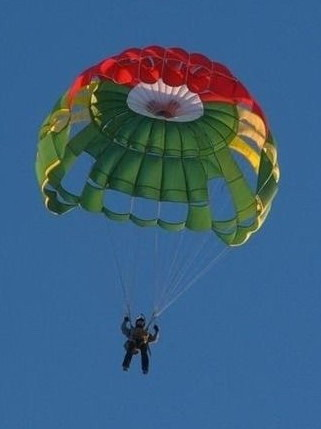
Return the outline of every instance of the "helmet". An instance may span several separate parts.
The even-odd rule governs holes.
[[[136,327],[137,325],[144,326],[145,324],[145,319],[144,315],[140,314],[139,317],[138,315],[135,321]]]

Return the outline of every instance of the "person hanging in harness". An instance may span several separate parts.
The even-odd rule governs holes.
[[[129,339],[125,342],[124,346],[126,350],[126,354],[124,358],[122,366],[124,371],[128,371],[133,355],[141,352],[141,362],[142,372],[147,375],[149,368],[149,359],[148,355],[149,349],[149,344],[154,343],[158,340],[159,334],[159,329],[157,325],[154,325],[154,334],[149,333],[147,328],[145,328],[145,318],[142,314],[136,318],[135,326],[132,325],[128,316],[125,316],[121,326],[122,333]]]

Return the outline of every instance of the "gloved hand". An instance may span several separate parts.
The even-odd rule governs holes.
[[[125,316],[124,319],[125,322],[129,322],[130,320],[128,316]]]
[[[156,332],[159,332],[159,327],[155,324],[153,327]]]

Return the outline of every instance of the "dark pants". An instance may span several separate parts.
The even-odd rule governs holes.
[[[135,352],[140,351],[141,353],[141,363],[142,371],[146,373],[147,372],[148,372],[149,367],[148,346],[149,345],[142,343],[144,344],[139,345],[134,342],[128,341],[126,344],[126,350],[127,350],[123,363],[123,367],[125,368],[129,368],[132,358],[135,353]]]

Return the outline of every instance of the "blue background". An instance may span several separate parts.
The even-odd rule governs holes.
[[[320,310],[320,155],[320,2],[295,0],[245,1],[140,0],[112,1],[2,1],[1,6],[1,173],[0,394],[0,429],[138,428],[269,429],[317,429],[321,427]],[[34,164],[38,127],[55,101],[81,70],[130,46],[150,45],[181,46],[190,51],[198,51],[229,66],[259,100],[268,116],[278,142],[282,177],[280,190],[270,217],[260,232],[246,245],[225,258],[161,318],[162,339],[153,349],[152,370],[148,377],[142,376],[136,361],[129,373],[122,373],[120,366],[123,352],[119,324],[123,314],[119,294],[114,285],[108,240],[104,238],[104,220],[79,210],[59,219],[44,210],[34,175]]]

